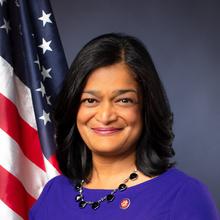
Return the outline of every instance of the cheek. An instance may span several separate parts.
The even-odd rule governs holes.
[[[127,121],[128,125],[132,125],[133,126],[135,125],[143,127],[142,126],[142,120],[141,113],[139,108],[132,108],[134,109],[126,110],[122,111],[121,113],[121,117],[123,118]]]
[[[78,111],[76,119],[77,119],[77,126],[85,124],[94,116],[94,111],[86,109],[82,107],[78,109],[80,110]]]

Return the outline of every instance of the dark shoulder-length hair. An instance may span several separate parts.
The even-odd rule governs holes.
[[[71,66],[57,101],[54,114],[57,148],[57,157],[60,168],[63,174],[74,180],[85,179],[89,177],[92,167],[92,157],[91,152],[87,147],[81,138],[76,125],[76,117],[80,102],[80,97],[87,79],[93,70],[98,68],[122,62],[126,64],[127,66],[135,76],[135,78],[139,84],[142,94],[142,101],[143,105],[142,109],[143,129],[139,142],[136,148],[136,167],[147,176],[153,176],[161,174],[173,165],[170,159],[174,156],[174,151],[172,147],[173,135],[172,129],[173,119],[168,100],[164,89],[151,58],[145,47],[137,38],[123,34],[113,33],[98,36],[86,44],[80,51],[74,60]]]

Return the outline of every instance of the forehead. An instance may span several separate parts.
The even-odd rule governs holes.
[[[124,88],[128,89],[129,88],[134,88],[138,89],[138,84],[134,77],[134,75],[128,67],[123,63],[119,63],[104,67],[101,67],[93,71],[89,76],[85,85],[84,90],[90,89],[94,89],[96,90],[100,89],[103,90],[112,89],[112,90]]]

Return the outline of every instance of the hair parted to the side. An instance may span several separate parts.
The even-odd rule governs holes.
[[[147,176],[153,176],[161,174],[174,164],[169,160],[175,155],[172,145],[174,135],[172,131],[173,117],[166,94],[157,72],[150,56],[144,45],[136,38],[131,36],[115,33],[110,33],[98,37],[92,40],[85,45],[78,54],[72,64],[61,91],[58,97],[53,117],[55,122],[57,149],[57,157],[60,168],[63,174],[73,180],[80,179],[86,179],[90,174],[92,167],[92,156],[90,151],[81,138],[77,129],[76,122],[76,117],[80,101],[80,97],[87,79],[93,70],[102,67],[122,62],[125,63],[134,75],[141,89],[143,99],[142,102],[143,131],[136,148],[136,167]]]

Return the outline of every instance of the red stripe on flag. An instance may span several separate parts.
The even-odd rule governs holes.
[[[17,109],[13,102],[12,102],[0,93],[0,128],[3,130],[16,141],[21,148],[21,149],[26,156],[30,160],[38,166],[45,171],[46,171],[42,153],[40,145],[39,137],[37,131],[33,128],[21,118]]]
[[[1,166],[0,167],[0,174],[1,178],[0,185],[0,197],[5,204],[13,210],[25,220],[28,220],[28,212],[36,200],[27,193],[20,181],[17,179]]]
[[[55,154],[53,154],[48,160],[56,169],[60,174],[61,172],[61,171],[58,164],[57,159]]]

